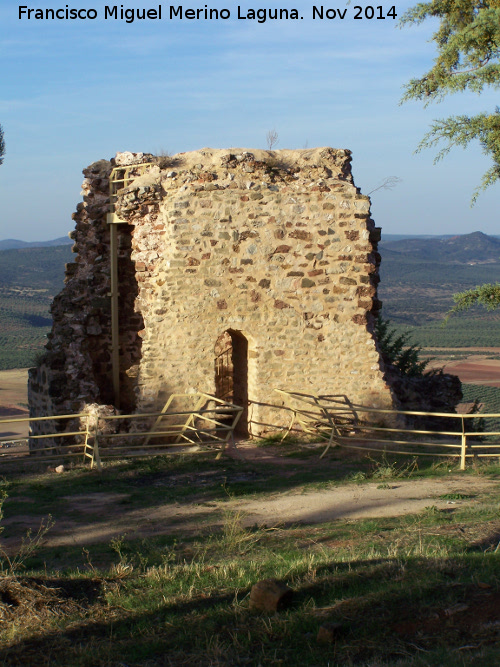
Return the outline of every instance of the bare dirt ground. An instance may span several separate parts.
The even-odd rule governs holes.
[[[498,482],[479,478],[473,480],[454,476],[447,479],[407,480],[392,484],[386,489],[380,489],[378,483],[358,484],[349,484],[326,490],[312,492],[290,491],[258,500],[240,500],[217,501],[199,505],[187,505],[167,504],[151,508],[124,512],[122,504],[126,497],[122,494],[93,494],[92,498],[85,496],[64,498],[67,510],[77,510],[83,513],[82,522],[65,522],[54,527],[48,536],[47,544],[54,546],[86,544],[96,542],[108,542],[113,538],[125,534],[130,539],[166,534],[176,534],[211,527],[220,527],[228,513],[237,512],[243,526],[264,525],[268,527],[286,524],[319,524],[341,519],[357,519],[387,517],[416,513],[433,506],[440,510],[451,510],[464,503],[479,502],[480,495],[498,486]],[[85,522],[85,511],[89,512],[89,501],[92,513],[102,511],[110,518],[97,526],[93,521]],[[459,494],[477,496],[473,499],[451,501],[438,497],[445,494]],[[17,521],[23,521],[24,517],[17,517]]]
[[[0,371],[0,419],[8,417],[23,417],[28,415],[27,404],[27,389],[28,369],[14,369],[12,370]],[[28,434],[28,423],[18,423],[17,422],[0,424],[0,436],[5,438],[16,437],[25,438]]]
[[[463,383],[467,383],[491,386],[494,387],[500,387],[500,360],[482,359],[476,355],[473,357],[455,361],[448,361],[444,362],[436,360],[430,363],[429,367],[443,367],[445,372],[458,376]]]
[[[27,411],[27,391],[28,369],[14,369],[8,370],[0,371],[0,408],[1,412],[7,414],[7,409]]]
[[[244,526],[274,526],[294,524],[317,524],[334,521],[397,516],[420,512],[428,508],[452,512],[465,503],[480,503],[483,497],[498,486],[498,481],[479,476],[474,477],[451,473],[448,477],[392,480],[382,484],[380,479],[372,482],[327,484],[318,490],[296,486],[286,490],[245,497],[229,497],[219,500],[206,500],[202,496],[189,502],[182,501],[156,502],[144,507],[135,507],[129,501],[129,493],[99,492],[61,496],[53,515],[55,523],[47,535],[45,543],[49,546],[82,546],[109,542],[114,538],[125,536],[128,540],[161,535],[191,534],[219,528],[227,521],[234,518]],[[15,517],[4,519],[2,523],[5,529],[2,541],[5,548],[16,548],[20,536],[29,530],[36,532],[40,520],[31,516],[28,509],[36,499],[29,497],[17,497],[16,501],[26,505],[26,514],[20,509]],[[291,467],[299,463],[304,466],[319,465],[316,457],[305,462],[273,455],[272,450],[246,442],[238,446],[240,454],[250,465],[260,462],[272,463],[282,476],[287,476]],[[195,472],[189,484],[198,484]],[[155,487],[168,482],[158,479]],[[455,497],[456,501],[442,496]]]

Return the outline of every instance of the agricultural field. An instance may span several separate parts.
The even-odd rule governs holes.
[[[2,329],[0,335],[0,369],[17,368],[22,368],[33,364],[36,353],[42,349],[51,326],[50,305],[53,297],[45,290],[15,289],[6,287],[0,287],[0,317],[2,324]]]
[[[72,260],[71,245],[50,247],[13,249],[0,251],[0,370],[29,367],[34,364],[36,356],[42,351],[52,324],[50,306],[53,298],[63,287],[65,263]]]
[[[11,370],[0,371],[0,418],[23,418],[28,416],[28,407],[27,388],[28,374],[27,369],[9,369]],[[7,422],[0,424],[0,438],[17,438],[21,439],[28,437],[29,425],[27,422]]]
[[[499,330],[500,314],[479,309],[450,318],[445,325],[446,314],[453,306],[453,294],[467,290],[483,283],[497,283],[500,275],[500,240],[477,232],[475,233],[443,240],[427,239],[410,239],[381,243],[380,250],[382,257],[379,296],[383,302],[383,315],[385,319],[390,319],[399,331],[410,331],[414,342],[424,348],[433,347],[439,348],[479,346],[484,347],[494,347],[500,344]]]
[[[472,402],[477,401],[480,408],[480,412],[492,414],[500,414],[500,387],[496,386],[488,386],[462,383],[463,399],[464,402]],[[478,419],[478,424],[483,431],[488,432],[500,432],[500,419],[495,419],[482,420]]]
[[[481,385],[467,384],[463,386],[464,400],[471,401],[477,400],[484,405],[484,412],[487,412],[500,414],[500,388]]]
[[[458,376],[463,383],[475,385],[485,385],[494,388],[500,387],[500,360],[488,358],[482,355],[475,355],[458,360],[450,360],[444,363],[442,367],[444,371]],[[432,360],[431,365],[438,364],[440,363]]]
[[[409,332],[412,342],[424,348],[441,348],[443,351],[450,348],[466,348],[475,347],[492,348],[500,346],[500,313],[486,313],[478,309],[471,310],[468,314],[456,315],[444,323],[444,313],[441,314],[441,319],[432,323],[426,323],[419,326],[407,324],[396,319],[391,320],[398,333]],[[391,309],[383,307],[384,316]]]

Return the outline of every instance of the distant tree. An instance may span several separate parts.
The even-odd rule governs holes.
[[[465,311],[476,305],[480,305],[484,307],[488,310],[493,310],[500,307],[500,283],[494,284],[485,284],[463,292],[454,294],[453,299],[456,305],[449,311],[448,316]]]
[[[429,2],[422,2],[407,11],[401,19],[401,24],[419,24],[429,18],[437,18],[440,24],[432,39],[436,44],[438,53],[432,68],[420,78],[412,79],[407,85],[402,102],[415,99],[424,101],[426,106],[433,101],[441,101],[446,95],[469,90],[479,94],[486,88],[500,89],[500,0],[433,0]],[[472,195],[473,204],[480,192],[500,179],[500,107],[491,113],[481,113],[474,116],[460,115],[434,121],[429,132],[425,135],[417,150],[434,146],[443,140],[446,144],[437,154],[435,161],[439,161],[455,146],[465,147],[472,141],[478,140],[484,152],[492,158],[493,166],[484,174],[480,185]]]
[[[375,324],[375,330],[376,336],[384,361],[396,367],[402,375],[409,377],[420,377],[426,374],[426,367],[431,359],[426,359],[422,360],[420,355],[422,351],[420,347],[410,342],[410,335],[407,331],[398,335],[390,320],[386,320],[379,315]]]
[[[2,126],[0,124],[0,166],[3,162],[3,158],[5,153],[5,147],[4,134]]]
[[[402,178],[395,176],[389,176],[384,178],[382,182],[376,187],[367,193],[366,192],[367,196],[379,190],[391,190],[395,188],[398,184],[402,182]]]
[[[274,128],[273,130],[269,130],[266,135],[266,140],[267,146],[269,150],[272,150],[275,145],[279,142],[279,138],[278,134]]]

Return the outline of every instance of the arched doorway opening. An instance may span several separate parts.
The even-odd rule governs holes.
[[[227,329],[217,340],[215,347],[215,384],[216,396],[234,404],[243,407],[243,412],[239,420],[236,430],[238,434],[244,436],[248,436],[248,341],[241,332]]]

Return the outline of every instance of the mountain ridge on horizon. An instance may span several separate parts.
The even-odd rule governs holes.
[[[477,235],[481,235],[493,239],[500,239],[500,235],[496,235],[486,234],[480,231],[464,234],[446,234],[440,235],[418,234],[398,234],[384,233],[382,230],[382,238],[380,243],[385,247],[389,244],[399,243],[401,241],[429,241],[433,242]],[[45,241],[25,241],[11,238],[0,240],[0,250],[20,249],[24,248],[47,247],[69,245],[75,243],[67,236],[57,237],[57,238]],[[398,250],[390,248],[397,252],[407,252],[407,250]]]
[[[433,261],[489,263],[500,261],[500,238],[478,231],[469,234],[444,236],[436,238],[416,237],[394,240],[388,240],[381,243],[381,251],[383,256],[388,250],[391,254],[395,253],[401,257],[411,257],[412,260]]]
[[[32,242],[15,239],[8,239],[0,240],[0,250],[5,250],[29,248],[42,247],[47,247],[67,245],[75,243],[67,235],[46,241],[32,241]]]

